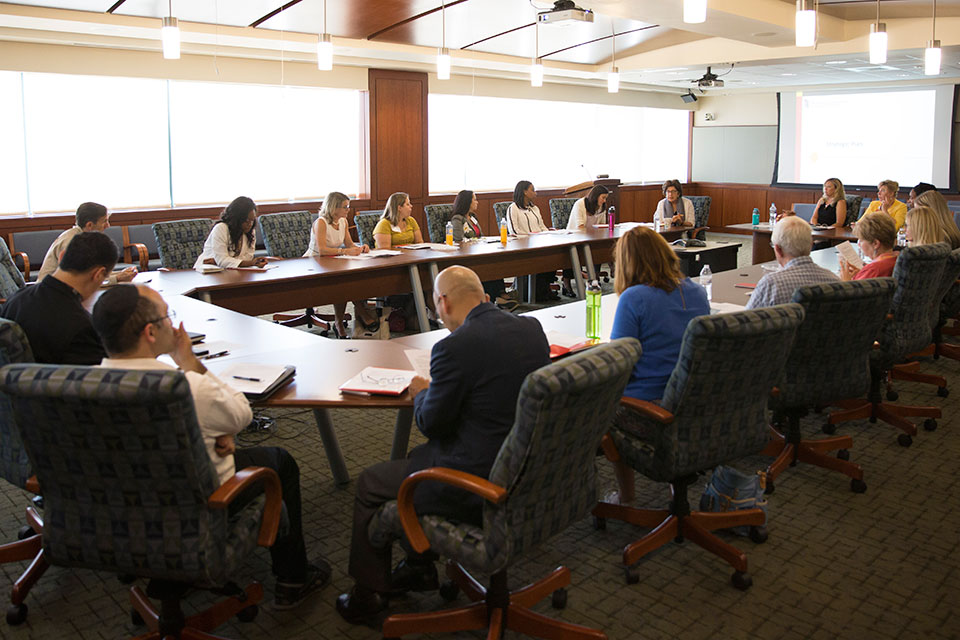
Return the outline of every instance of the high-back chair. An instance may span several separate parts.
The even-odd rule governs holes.
[[[512,201],[504,201],[502,202],[497,202],[493,204],[493,207],[497,223],[498,229],[503,220],[506,215],[510,205],[512,204]]]
[[[4,301],[25,286],[25,281],[23,275],[15,264],[4,239],[0,236],[0,302]]]
[[[851,226],[852,223],[857,221],[861,214],[861,205],[864,197],[855,195],[846,195],[845,200],[847,204],[847,212],[845,222],[845,226]]]
[[[795,215],[807,222],[810,222],[815,209],[817,205],[810,203],[793,203],[792,208]]]
[[[403,531],[414,549],[421,553],[430,548],[449,559],[447,573],[473,601],[486,601],[486,606],[470,605],[464,608],[419,614],[393,615],[383,623],[383,636],[392,638],[411,633],[491,628],[488,637],[499,638],[506,627],[542,637],[605,638],[603,633],[533,613],[528,608],[553,591],[553,606],[563,607],[571,572],[562,566],[545,579],[512,594],[507,587],[507,567],[539,545],[587,515],[597,498],[595,451],[613,416],[619,397],[641,352],[639,341],[625,337],[542,368],[528,375],[520,390],[514,426],[504,441],[487,479],[448,469],[434,468],[412,473],[402,484],[397,501],[386,504],[370,524],[370,534],[375,546],[385,546]],[[415,487],[424,480],[445,482],[484,497],[483,526],[459,524],[439,516],[414,514],[412,497]],[[485,589],[469,573],[490,575],[489,589]]]
[[[573,207],[577,200],[576,198],[553,198],[549,200],[549,206],[551,217],[551,222],[554,229],[566,229]]]
[[[943,356],[955,360],[960,360],[960,346],[944,342],[943,337],[947,331],[946,322],[960,314],[960,279],[951,284],[944,296],[939,309],[939,320],[934,332],[935,349],[934,354],[935,359]],[[952,270],[952,263],[960,263],[960,251],[954,250],[949,257],[945,271]]]
[[[137,225],[127,225],[128,238],[130,242],[131,248],[135,249],[141,260],[146,257],[146,267],[142,270],[157,270],[161,265],[159,257],[159,250],[156,239],[151,224],[141,224]]]
[[[844,409],[831,413],[823,429],[826,434],[834,433],[836,424],[849,420],[869,418],[872,423],[879,419],[904,431],[898,437],[899,445],[906,447],[912,443],[912,436],[917,435],[917,426],[907,417],[923,417],[928,419],[923,424],[928,431],[937,428],[936,419],[942,416],[940,408],[896,405],[882,401],[881,386],[891,368],[911,354],[920,351],[929,345],[932,339],[930,308],[941,285],[941,278],[950,250],[948,244],[938,243],[902,249],[893,272],[896,288],[888,316],[877,337],[878,347],[870,353],[871,385],[866,400],[848,399],[831,403]]]
[[[203,251],[203,247],[214,221],[209,219],[187,219],[173,221],[153,223],[152,228],[156,240],[162,268],[173,270],[180,269],[191,269]]]
[[[441,243],[445,242],[445,224],[452,218],[453,204],[431,204],[424,207],[426,218],[429,241],[433,243]]]
[[[26,619],[28,608],[24,601],[30,589],[43,574],[48,566],[43,556],[40,537],[36,534],[42,534],[42,520],[37,511],[31,506],[26,509],[26,524],[18,532],[18,541],[0,545],[0,564],[33,559],[26,571],[15,581],[11,591],[11,604],[7,611],[6,620],[11,625],[20,624]],[[19,488],[36,493],[39,489],[31,479],[33,474],[26,450],[23,446],[9,400],[4,394],[0,392],[0,477]],[[0,366],[15,363],[33,362],[33,355],[27,337],[21,328],[13,321],[0,318]]]
[[[282,508],[279,480],[274,471],[263,468],[246,468],[219,487],[199,429],[189,386],[181,371],[129,371],[104,368],[15,364],[0,369],[0,390],[9,396],[17,423],[31,426],[20,433],[44,495],[45,523],[42,537],[44,555],[52,565],[85,568],[151,579],[146,594],[138,587],[131,588],[131,602],[152,632],[141,638],[180,637],[185,628],[195,630],[182,637],[201,637],[194,631],[208,632],[235,614],[251,620],[264,590],[255,582],[243,590],[228,582],[245,556],[258,545],[271,546],[275,539]],[[220,587],[227,583],[231,598],[185,620],[179,602],[190,587]],[[262,483],[266,490],[266,501],[260,496],[228,515],[229,504],[245,489]],[[159,614],[152,606],[147,595],[163,601]]]
[[[774,481],[785,468],[803,462],[842,473],[850,477],[851,490],[860,494],[866,490],[861,467],[849,461],[849,450],[854,443],[850,435],[811,441],[802,439],[799,422],[812,407],[827,406],[835,399],[863,396],[870,388],[869,360],[876,336],[885,318],[894,294],[895,284],[893,278],[874,278],[845,282],[832,282],[798,287],[791,300],[801,305],[805,312],[804,321],[798,329],[782,379],[770,401],[776,415],[785,426],[784,433],[774,431],[774,439],[763,453],[777,458],[768,468],[766,492],[773,493]],[[833,450],[839,450],[836,458],[825,455]]]
[[[359,243],[367,245],[371,250],[376,248],[373,231],[382,215],[381,211],[368,211],[364,212],[359,212],[354,215],[354,222],[356,226]]]
[[[673,497],[668,510],[650,510],[602,502],[594,509],[596,527],[604,528],[609,517],[654,530],[622,550],[628,584],[638,582],[640,573],[634,565],[646,554],[671,541],[688,539],[733,565],[732,584],[742,590],[752,585],[745,553],[710,533],[716,529],[750,525],[750,536],[756,543],[766,540],[764,512],[759,508],[720,513],[691,511],[687,494],[698,473],[763,450],[768,441],[767,402],[770,390],[781,378],[796,330],[805,316],[801,306],[793,303],[766,308],[694,318],[686,328],[678,361],[668,381],[660,404],[624,397],[621,402],[623,407],[603,443],[608,459],[625,464],[655,481],[670,483]]]
[[[695,237],[701,240],[706,240],[705,230],[701,227],[708,227],[709,223],[709,213],[712,200],[711,196],[684,196],[693,203],[695,217],[694,228],[700,228]]]

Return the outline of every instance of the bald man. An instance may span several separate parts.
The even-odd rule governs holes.
[[[391,546],[382,549],[372,546],[367,533],[370,520],[383,503],[396,499],[401,483],[412,472],[431,467],[452,468],[487,478],[502,443],[513,424],[519,390],[527,374],[549,363],[549,346],[539,322],[533,318],[514,316],[493,306],[476,273],[458,265],[442,271],[435,280],[433,295],[436,311],[451,333],[432,347],[430,381],[415,377],[408,392],[413,396],[417,427],[429,440],[411,451],[407,460],[382,462],[363,471],[357,482],[349,572],[356,582],[351,592],[339,595],[337,609],[349,623],[367,623],[385,606],[382,595],[436,589],[439,582],[432,554],[418,556],[408,550],[407,558],[391,573]],[[419,485],[413,501],[418,514],[440,514],[459,521],[482,524],[482,498],[447,485],[432,482]]]

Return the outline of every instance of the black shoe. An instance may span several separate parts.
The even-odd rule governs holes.
[[[390,595],[401,595],[409,591],[422,592],[439,590],[439,583],[437,571],[433,562],[425,563],[410,563],[407,559],[400,561],[391,574],[391,588]]]
[[[275,589],[275,598],[274,609],[279,610],[290,609],[300,604],[311,593],[324,587],[329,583],[332,571],[329,563],[322,559],[318,559],[315,564],[307,565],[305,576],[302,580],[296,581],[285,580],[278,578]]]
[[[372,624],[377,614],[386,609],[386,600],[376,592],[354,586],[350,592],[339,595],[336,602],[336,609],[343,619],[352,624]]]

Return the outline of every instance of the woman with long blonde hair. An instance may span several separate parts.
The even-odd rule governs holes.
[[[953,212],[949,208],[947,202],[941,193],[934,190],[928,190],[920,194],[915,200],[915,207],[922,206],[931,210],[936,220],[937,224],[941,229],[944,237],[942,241],[948,242],[952,249],[960,248],[960,229],[956,224]]]

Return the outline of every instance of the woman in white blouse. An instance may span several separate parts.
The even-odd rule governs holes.
[[[600,224],[606,221],[606,202],[609,196],[609,191],[604,185],[595,185],[588,193],[586,197],[578,199],[574,204],[566,226],[567,230],[576,230]]]
[[[513,196],[513,202],[508,209],[506,216],[509,233],[519,236],[524,236],[549,230],[544,223],[538,207],[534,202],[536,192],[531,182],[522,179],[516,185]]]
[[[204,244],[203,251],[195,263],[194,268],[204,264],[213,264],[223,268],[250,267],[265,267],[268,260],[264,257],[254,258],[256,244],[255,231],[257,211],[255,203],[249,197],[241,196],[232,201],[221,214],[220,221],[214,225]]]
[[[666,197],[659,202],[654,217],[654,222],[661,219],[665,226],[693,227],[695,223],[695,215],[693,203],[682,196],[682,189],[679,180],[671,179],[662,184],[662,193]]]
[[[367,245],[356,245],[347,231],[347,217],[350,207],[349,197],[339,192],[330,192],[324,200],[318,218],[312,225],[309,243],[304,257],[347,255],[354,256],[369,252]],[[353,304],[357,320],[367,332],[377,332],[380,320],[373,310],[369,308],[365,300],[354,300]],[[347,334],[344,324],[344,318],[346,303],[334,303],[334,309],[336,334],[341,338],[346,338]],[[323,238],[323,243],[317,240]]]

